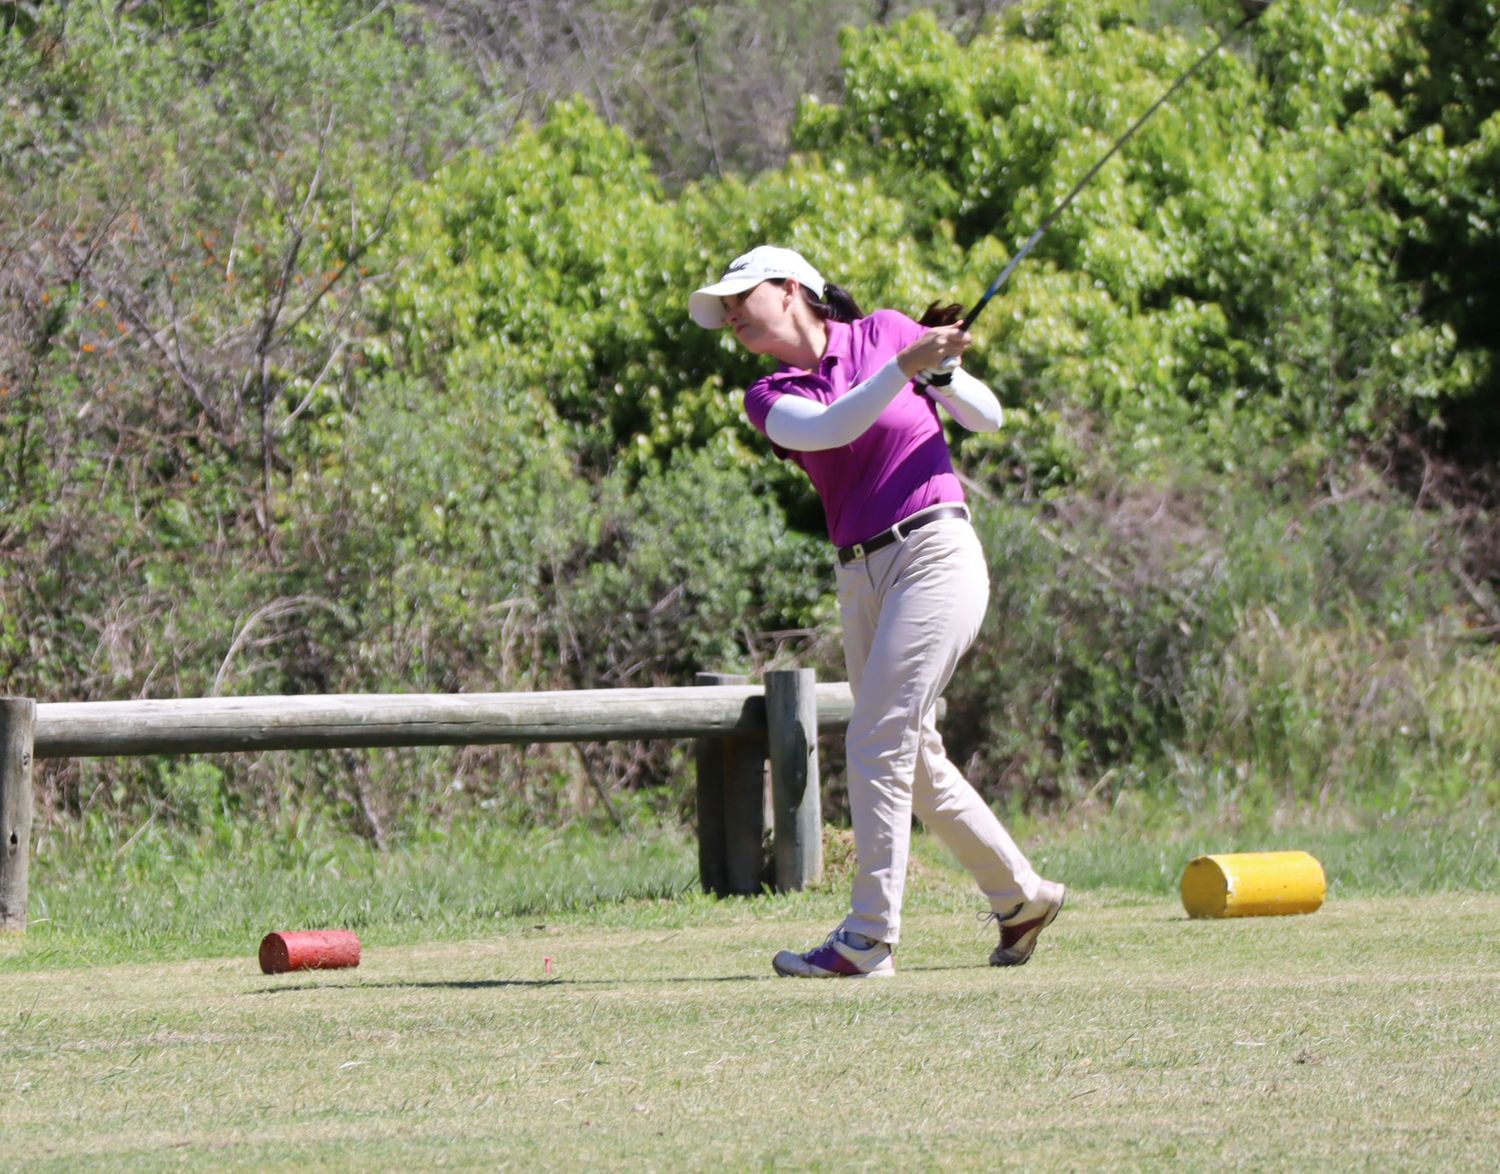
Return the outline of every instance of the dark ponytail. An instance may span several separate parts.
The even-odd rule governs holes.
[[[943,304],[935,300],[927,308],[918,322],[920,326],[931,328],[953,325],[962,322],[966,308],[958,303]]]
[[[815,311],[822,317],[838,322],[851,323],[866,316],[852,295],[842,288],[832,283],[826,283],[822,301],[809,298]]]
[[[847,291],[832,283],[826,283],[822,299],[816,298],[805,285],[799,285],[803,298],[816,315],[821,319],[847,323],[851,323],[865,316],[853,297]],[[776,285],[784,284],[784,279],[772,279]]]
[[[806,286],[800,286],[803,297],[815,314],[821,319],[847,323],[851,323],[866,316],[852,296],[842,288],[830,282],[825,284],[824,296],[820,299],[814,296]],[[952,325],[962,321],[966,308],[958,303],[945,304],[934,301],[928,307],[919,321],[919,325],[930,328]],[[771,279],[778,285],[783,284],[785,279]]]

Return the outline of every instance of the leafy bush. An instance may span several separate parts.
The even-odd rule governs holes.
[[[1500,376],[1495,357],[1500,345],[1494,274],[1500,266],[1500,77],[1500,9],[1495,5],[1433,0],[1402,7],[1398,32],[1381,74],[1381,88],[1401,110],[1404,124],[1395,165],[1387,170],[1387,185],[1403,218],[1399,272],[1424,290],[1423,316],[1438,329],[1452,332],[1457,342],[1459,361],[1482,392],[1449,404],[1436,421],[1448,447],[1474,466],[1490,465],[1500,433],[1496,391]]]
[[[1246,59],[1222,52],[1105,168],[1049,232],[983,325],[990,375],[1060,415],[1070,407],[1096,415],[1141,456],[1194,454],[1227,467],[1252,445],[1290,443],[1332,456],[1351,437],[1384,437],[1412,413],[1430,419],[1444,403],[1476,393],[1473,364],[1456,361],[1453,333],[1419,316],[1420,287],[1394,280],[1403,227],[1397,211],[1378,199],[1401,125],[1396,108],[1375,86],[1395,40],[1395,18],[1367,16],[1321,0],[1284,0],[1257,23]],[[927,243],[933,267],[970,302],[1051,208],[1203,48],[1169,29],[1149,29],[1146,3],[1112,2],[1011,10],[993,30],[963,47],[927,17],[845,35],[845,101],[804,106],[795,138],[904,199],[910,235]]]
[[[685,294],[754,242],[798,246],[870,308],[975,297],[1063,194],[1206,44],[1235,6],[1117,0],[1010,8],[982,29],[864,5],[843,42],[842,82],[724,159],[770,159],[784,130],[798,151],[782,167],[687,182],[704,144],[619,105],[621,77],[518,122],[521,78],[493,68],[502,15],[473,41],[449,37],[479,6],[181,3],[0,6],[0,216],[0,676],[9,692],[59,698],[395,689],[464,690],[685,682],[698,668],[757,668],[795,654],[836,675],[821,511],[804,478],[747,426],[736,396],[767,364],[688,322]],[[1460,515],[1423,478],[1418,513],[1360,470],[1445,429],[1479,475],[1492,465],[1496,112],[1494,7],[1425,2],[1376,12],[1320,0],[1281,0],[1107,165],[983,320],[971,365],[1013,408],[1006,433],[953,438],[995,572],[991,622],[950,698],[952,744],[994,797],[1290,792],[1417,791],[1423,770],[1449,795],[1494,755],[1481,720],[1494,669],[1472,616],[1495,623],[1493,520],[1473,495]],[[683,778],[680,752],[630,746],[603,751],[432,751],[66,766],[46,776],[47,804],[70,812],[205,821],[330,812],[376,841],[471,808],[527,823],[680,801],[682,789],[630,786]],[[698,71],[681,52],[731,53],[730,16],[710,5],[677,10],[640,57],[671,67],[658,93],[692,97]],[[799,30],[797,5],[766,16],[755,51]],[[632,0],[587,14],[608,29],[654,14]],[[1441,535],[1459,517],[1461,550]]]

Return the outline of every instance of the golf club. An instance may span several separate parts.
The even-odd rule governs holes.
[[[1017,267],[1034,248],[1046,231],[1101,169],[1130,139],[1191,77],[1208,60],[1231,38],[1259,18],[1270,5],[1271,0],[1240,0],[1244,18],[1226,32],[1205,52],[1116,140],[1113,145],[1074,186],[1069,192],[1047,215],[958,325],[967,332],[985,307],[997,294]],[[945,371],[930,380],[940,385],[951,379],[951,368],[958,366],[955,358],[944,362]]]

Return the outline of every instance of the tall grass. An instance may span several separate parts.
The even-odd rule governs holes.
[[[1060,806],[1133,792],[1202,813],[1247,807],[1265,811],[1286,803],[1433,813],[1459,802],[1500,803],[1500,651],[1474,623],[1478,615],[1452,571],[1464,557],[1441,513],[1422,513],[1371,477],[1336,492],[1292,475],[1175,475],[1158,483],[1106,471],[1062,497],[1030,505],[983,501],[977,520],[991,563],[992,603],[984,630],[949,690],[948,744],[990,795],[1002,801]]]
[[[1466,649],[1454,635],[1426,629],[1403,641],[1355,622],[1335,630],[1283,623],[1270,606],[1245,617],[1221,661],[1196,675],[1185,692],[1182,736],[1171,748],[1179,793],[1193,805],[1256,802],[1295,794],[1321,805],[1359,803],[1435,814],[1472,801],[1500,805],[1500,650],[1483,646]]]
[[[0,942],[0,971],[195,957],[252,957],[261,936],[275,929],[351,927],[369,944],[486,939],[557,922],[634,927],[724,924],[752,912],[757,917],[806,916],[831,925],[844,914],[854,862],[849,832],[826,828],[824,884],[802,893],[716,901],[698,891],[696,846],[686,828],[643,822],[624,832],[573,828],[558,832],[519,832],[472,821],[425,833],[387,851],[332,827],[239,828],[228,838],[153,825],[131,837],[110,831],[107,824],[44,840],[31,871],[31,926],[26,934]],[[1080,900],[1125,906],[1175,898],[1182,870],[1192,857],[1211,852],[1297,848],[1323,861],[1332,899],[1500,889],[1500,819],[1476,806],[1447,818],[1382,815],[1363,810],[1282,807],[1265,814],[1236,811],[1201,819],[1126,792],[1110,808],[1096,801],[1044,819],[1018,812],[1008,821],[1041,872],[1066,882]],[[918,830],[910,891],[911,916],[982,911],[977,892],[945,847]]]
[[[338,926],[355,930],[372,941],[450,939],[498,932],[528,918],[566,916],[620,902],[677,898],[696,887],[696,852],[681,828],[645,825],[627,833],[599,834],[581,824],[556,832],[524,832],[475,820],[413,837],[384,852],[365,839],[311,820],[280,830],[238,823],[226,837],[154,825],[127,837],[102,820],[42,842],[31,870],[30,927],[21,945],[0,956],[0,965],[83,964],[113,958],[181,957],[244,954],[269,930]]]

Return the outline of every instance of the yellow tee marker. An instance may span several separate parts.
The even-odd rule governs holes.
[[[1192,918],[1279,915],[1315,912],[1322,905],[1326,892],[1326,879],[1320,862],[1302,850],[1211,855],[1197,857],[1188,864],[1181,879],[1181,898],[1188,915]]]

